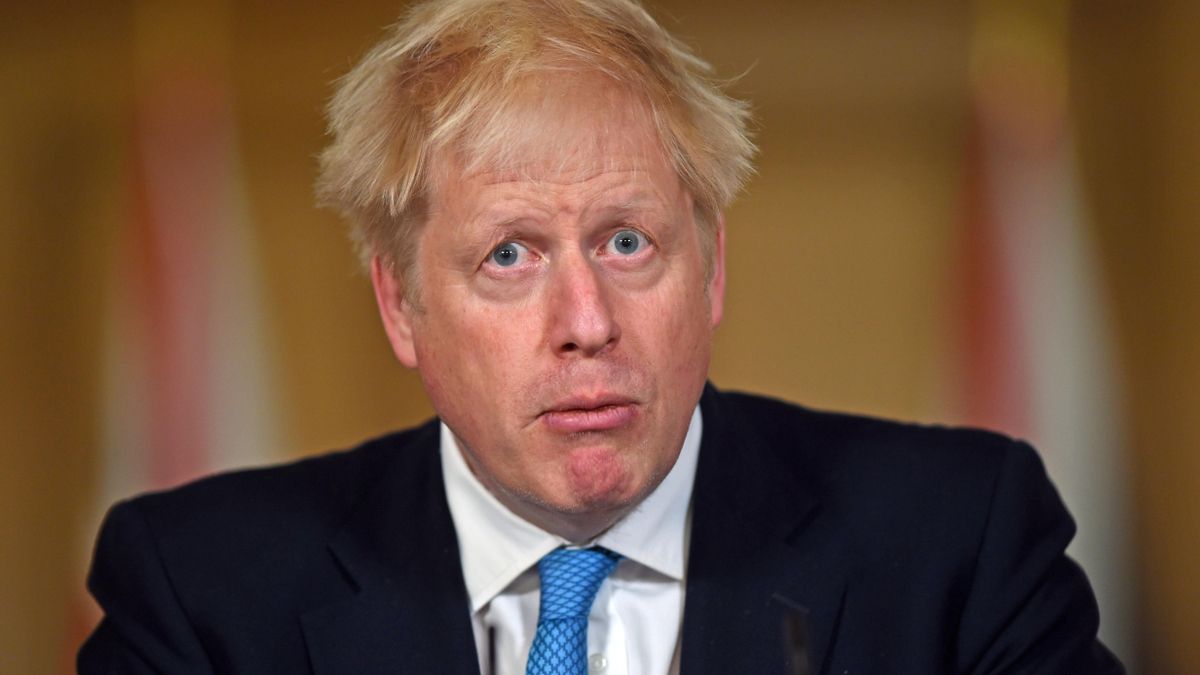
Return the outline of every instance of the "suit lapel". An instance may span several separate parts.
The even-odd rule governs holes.
[[[822,512],[816,483],[811,476],[800,475],[776,453],[803,452],[803,439],[797,439],[797,448],[771,448],[742,417],[737,403],[708,386],[701,401],[704,431],[693,496],[693,515],[682,638],[681,671],[685,675],[738,672],[795,674],[819,673],[836,633],[845,587],[843,556],[839,553],[836,532]]]
[[[478,674],[478,664],[456,538],[444,492],[438,449],[438,425],[434,422],[419,430],[409,445],[392,449],[393,459],[366,491],[328,547],[345,576],[346,594],[340,599],[302,614],[301,622],[314,673],[465,673]]]

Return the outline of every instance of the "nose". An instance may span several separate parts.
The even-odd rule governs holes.
[[[549,318],[549,334],[552,348],[560,357],[579,356],[594,357],[611,348],[619,339],[620,331],[612,305],[612,291],[603,276],[583,254],[567,254],[559,263],[550,281]]]

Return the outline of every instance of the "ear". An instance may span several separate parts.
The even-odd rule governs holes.
[[[418,364],[414,345],[412,323],[414,309],[405,297],[403,285],[394,272],[378,255],[371,260],[371,277],[378,309],[386,333],[394,353],[401,364],[409,368],[416,368]]]
[[[723,308],[725,288],[725,224],[724,215],[720,213],[717,216],[717,223],[715,247],[713,252],[712,273],[708,288],[708,295],[711,304],[712,324],[714,328],[719,324],[723,316]]]

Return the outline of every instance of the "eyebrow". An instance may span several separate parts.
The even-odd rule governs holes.
[[[608,214],[613,213],[638,213],[646,211],[662,212],[667,204],[654,192],[643,187],[639,187],[608,203],[593,203],[584,206],[584,214],[596,212]]]
[[[648,217],[661,217],[670,211],[666,204],[645,191],[639,191],[639,193],[625,198],[605,203],[594,203],[585,205],[580,215],[580,219],[589,220],[638,220]]]
[[[505,205],[489,204],[468,217],[462,224],[466,230],[485,232],[512,228],[518,222],[531,219],[531,214],[535,218],[539,218],[547,213],[546,209],[523,207],[514,207]]]
[[[583,205],[580,215],[586,217],[641,214],[646,212],[661,213],[666,205],[652,190],[640,186],[614,195],[604,194]],[[541,208],[534,202],[522,199],[505,199],[487,205],[468,217],[462,225],[472,228],[481,228],[489,230],[503,229],[526,218],[531,214],[543,215],[554,212],[553,207]]]

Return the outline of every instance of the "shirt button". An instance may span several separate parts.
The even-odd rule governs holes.
[[[608,664],[606,657],[602,654],[592,654],[588,660],[588,667],[589,673],[595,674],[603,672],[606,668]]]

